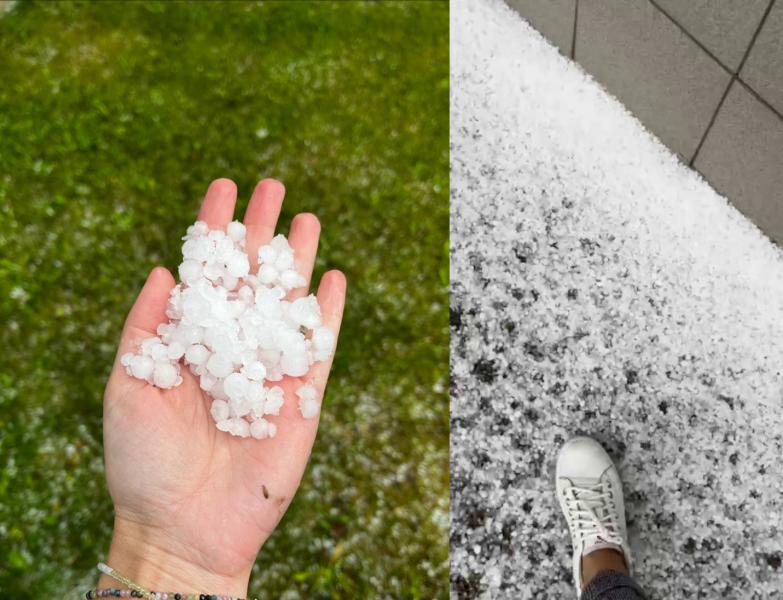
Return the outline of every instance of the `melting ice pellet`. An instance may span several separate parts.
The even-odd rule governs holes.
[[[240,222],[229,223],[225,230],[211,229],[201,220],[188,228],[182,248],[183,261],[179,268],[180,282],[171,292],[166,313],[169,321],[158,326],[157,336],[140,341],[138,352],[124,354],[120,359],[128,374],[165,390],[182,384],[181,362],[198,378],[200,386],[212,399],[210,414],[219,430],[238,436],[260,439],[275,437],[277,427],[265,417],[277,415],[285,402],[282,388],[274,384],[285,376],[304,377],[315,362],[328,360],[335,348],[335,334],[321,323],[321,311],[316,298],[311,295],[291,301],[285,299],[290,291],[305,286],[306,280],[296,269],[294,252],[284,235],[279,235],[258,250],[258,273],[253,275],[245,249],[246,227]],[[313,419],[320,411],[320,396],[312,383],[303,383],[296,391],[302,416]]]

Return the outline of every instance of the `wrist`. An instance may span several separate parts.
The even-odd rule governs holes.
[[[251,565],[241,572],[228,574],[217,573],[191,560],[179,543],[160,531],[125,519],[115,518],[115,526],[108,558],[105,562],[111,567],[146,589],[165,592],[216,594],[246,598]],[[98,581],[98,588],[127,588],[119,582],[103,573]]]

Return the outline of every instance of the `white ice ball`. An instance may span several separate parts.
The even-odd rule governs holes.
[[[267,393],[263,411],[266,414],[278,415],[281,408],[284,402],[284,397],[282,389],[277,386],[273,386]]]
[[[159,344],[162,340],[158,337],[151,337],[143,340],[140,345],[140,350],[142,354],[149,356],[151,349],[154,345]]]
[[[304,418],[309,419],[314,417],[319,414],[320,410],[320,403],[315,400],[309,400],[300,399],[299,406],[301,413]]]
[[[132,376],[141,379],[147,379],[151,377],[155,364],[151,357],[142,355],[135,355],[129,364]]]
[[[269,245],[271,246],[279,252],[292,252],[292,249],[286,237],[282,234],[277,234],[271,241]]]
[[[247,285],[243,285],[237,292],[237,298],[245,304],[248,305],[252,304],[254,301],[254,293],[253,288]]]
[[[246,233],[246,228],[244,224],[240,222],[236,221],[231,221],[227,226],[226,230],[228,237],[237,242],[244,240]]]
[[[320,412],[320,402],[317,391],[312,384],[305,384],[297,389],[296,393],[299,398],[299,408],[304,418],[312,418]]]
[[[305,353],[287,354],[284,353],[281,360],[280,367],[283,374],[295,377],[306,375],[310,365],[307,357]]]
[[[263,380],[266,375],[266,368],[263,363],[258,361],[254,361],[249,364],[243,367],[241,371],[247,378],[255,381],[259,381]]]
[[[203,365],[208,359],[210,355],[210,351],[206,347],[201,344],[190,345],[185,353],[185,361],[194,365]]]
[[[228,401],[229,399],[223,388],[223,379],[217,378],[209,393],[213,398]]]
[[[264,439],[269,437],[269,422],[262,418],[260,418],[250,423],[250,433],[254,438],[259,439]]]
[[[199,295],[189,295],[182,300],[182,312],[185,319],[192,323],[199,323],[205,318],[209,316],[210,308],[209,301],[205,298]]]
[[[224,274],[221,279],[221,286],[230,291],[233,291],[239,283],[239,278],[235,277],[228,274]]]
[[[180,280],[186,283],[191,284],[198,280],[203,275],[203,268],[201,262],[193,259],[188,259],[179,265],[179,272]]]
[[[156,329],[156,333],[161,339],[165,343],[169,343],[170,340],[173,334],[177,332],[177,326],[172,323],[160,323]]]
[[[220,400],[213,400],[210,410],[210,414],[216,423],[225,420],[229,418],[230,411],[228,403],[224,401]]]
[[[311,295],[297,299],[291,303],[288,313],[289,317],[295,323],[309,329],[313,329],[321,325],[320,311],[320,307],[315,296]]]
[[[331,353],[335,345],[335,335],[328,327],[322,326],[314,329],[311,340],[314,348],[320,352]]]
[[[211,348],[213,352],[227,356],[234,352],[235,346],[233,338],[225,328],[221,327],[217,327],[209,330],[205,333],[205,341]]]
[[[226,263],[231,256],[237,251],[234,242],[229,237],[225,237],[215,242],[213,258],[217,263]]]
[[[209,231],[209,227],[207,223],[203,220],[199,220],[194,223],[193,227],[193,231],[195,235],[201,236],[206,235]]]
[[[277,250],[270,245],[266,245],[259,248],[258,253],[258,260],[260,264],[268,264],[273,265],[277,258]]]
[[[188,259],[195,259],[195,254],[196,244],[195,239],[187,239],[184,243],[182,247],[182,252],[183,258]]]
[[[205,391],[209,392],[213,389],[217,382],[217,378],[216,378],[208,372],[206,372],[200,376],[200,388]]]
[[[277,385],[270,387],[266,392],[266,400],[264,403],[264,414],[271,415],[275,415],[279,414],[285,400],[285,397],[283,393],[283,388]]]
[[[248,399],[243,397],[237,397],[229,400],[229,405],[233,416],[242,417],[248,415],[251,411],[252,405]]]
[[[233,367],[232,363],[224,354],[214,353],[208,360],[206,365],[209,372],[214,376],[218,378],[223,378],[228,376],[233,371]]]
[[[224,391],[232,400],[246,397],[249,383],[247,378],[240,373],[233,372],[224,379],[223,386]]]
[[[279,364],[275,364],[267,368],[266,382],[267,381],[275,382],[283,379],[283,373],[281,368]]]
[[[250,427],[249,423],[245,420],[241,418],[235,418],[231,420],[231,425],[230,434],[241,437],[249,437],[250,433]]]
[[[182,343],[174,341],[168,345],[167,352],[167,358],[171,360],[178,360],[184,355],[185,351],[185,347]]]
[[[294,256],[292,251],[285,251],[279,253],[275,261],[274,265],[278,271],[283,271],[293,269],[294,265]]]
[[[168,349],[166,345],[162,343],[156,343],[151,345],[149,351],[149,355],[155,362],[164,361],[168,359]]]
[[[280,299],[274,289],[268,288],[262,286],[257,289],[255,293],[255,307],[261,317],[268,319],[278,319],[282,314],[282,309]]]
[[[264,284],[273,284],[277,279],[278,275],[278,271],[274,266],[265,264],[259,269],[258,276],[260,282]]]
[[[229,275],[236,278],[244,278],[249,272],[249,261],[247,255],[243,252],[238,253],[230,257],[226,264],[226,270]]]
[[[175,366],[167,362],[157,362],[154,367],[153,380],[154,385],[161,388],[166,389],[173,387],[176,383],[178,378],[178,373]]]
[[[186,257],[197,261],[202,264],[208,260],[210,255],[211,245],[209,241],[204,237],[189,240],[192,244],[190,256]]]
[[[222,240],[226,238],[226,235],[224,231],[218,229],[214,229],[209,231],[207,235],[208,239],[214,244],[216,245]]]
[[[192,344],[200,344],[203,339],[204,331],[202,327],[195,325],[190,326],[181,326],[180,330],[182,337],[183,343]]]
[[[266,390],[260,382],[250,381],[248,386],[247,395],[247,399],[252,416],[258,417],[264,414]]]
[[[304,277],[294,270],[289,269],[284,271],[280,276],[280,282],[282,287],[287,290],[290,290],[302,287],[307,283]]]
[[[203,267],[203,276],[216,283],[225,273],[223,266],[218,263],[209,263]]]

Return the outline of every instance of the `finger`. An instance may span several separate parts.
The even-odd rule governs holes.
[[[267,243],[273,238],[285,193],[285,189],[282,183],[273,179],[264,179],[257,184],[252,195],[245,213],[244,222],[247,230],[246,247],[251,266],[251,272],[257,271],[257,258],[258,248]]]
[[[121,346],[130,343],[133,339],[154,336],[158,325],[167,320],[165,312],[170,292],[176,283],[170,272],[162,267],[156,267],[150,273],[141,291],[129,313],[124,327]]]
[[[322,324],[332,330],[335,335],[335,351],[343,315],[347,285],[345,275],[336,269],[324,274],[320,282],[317,295],[318,302],[321,308]],[[305,379],[311,380],[322,398],[325,390],[334,355],[334,350],[329,359],[315,364]]]
[[[209,225],[210,229],[224,229],[227,224],[232,220],[237,197],[237,188],[234,182],[228,179],[222,178],[213,181],[210,185],[206,193],[198,215],[198,219],[204,221]]]
[[[293,218],[289,233],[289,244],[293,249],[296,262],[296,270],[304,277],[306,282],[302,287],[291,291],[289,297],[290,301],[308,294],[313,269],[317,252],[321,226],[317,217],[310,213],[300,213]]]
[[[296,394],[297,389],[304,383],[312,383],[322,399],[332,363],[333,355],[325,361],[316,363],[308,374],[300,378],[289,379],[282,384],[286,387],[287,401],[283,406],[278,417],[270,419],[277,424],[280,437],[274,447],[266,450],[267,455],[275,457],[276,462],[284,461],[289,462],[301,460],[303,469],[315,439],[320,419],[320,414],[312,419],[303,419]],[[329,327],[338,338],[344,308],[346,289],[346,280],[343,273],[335,269],[326,273],[321,279],[317,296],[320,305],[323,325]],[[292,467],[291,473],[300,472]]]

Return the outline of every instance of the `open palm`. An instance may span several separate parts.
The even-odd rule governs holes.
[[[309,380],[323,395],[332,360],[316,363],[304,378],[286,377],[276,384],[283,388],[286,400],[278,417],[269,417],[277,426],[277,437],[263,440],[235,437],[217,430],[209,412],[211,400],[200,388],[197,378],[182,368],[183,384],[164,391],[127,375],[118,357],[134,348],[136,343],[155,334],[157,326],[166,320],[165,307],[175,280],[165,268],[154,268],[127,318],[115,363],[106,389],[104,401],[104,443],[107,480],[115,508],[115,533],[108,563],[151,589],[245,595],[250,569],[261,546],[277,525],[297,490],[316,435],[319,420],[302,418],[294,391]],[[257,185],[245,214],[247,250],[253,265],[258,247],[269,242],[274,234],[285,190],[278,181],[264,180]],[[307,279],[308,285],[291,293],[292,298],[306,294],[316,255],[321,225],[312,214],[298,214],[292,222],[288,239],[295,252],[298,270]],[[212,228],[222,228],[233,219],[237,188],[232,181],[222,179],[211,183],[198,216]],[[317,294],[324,324],[338,335],[345,297],[345,277],[338,271],[329,271],[322,277]]]

